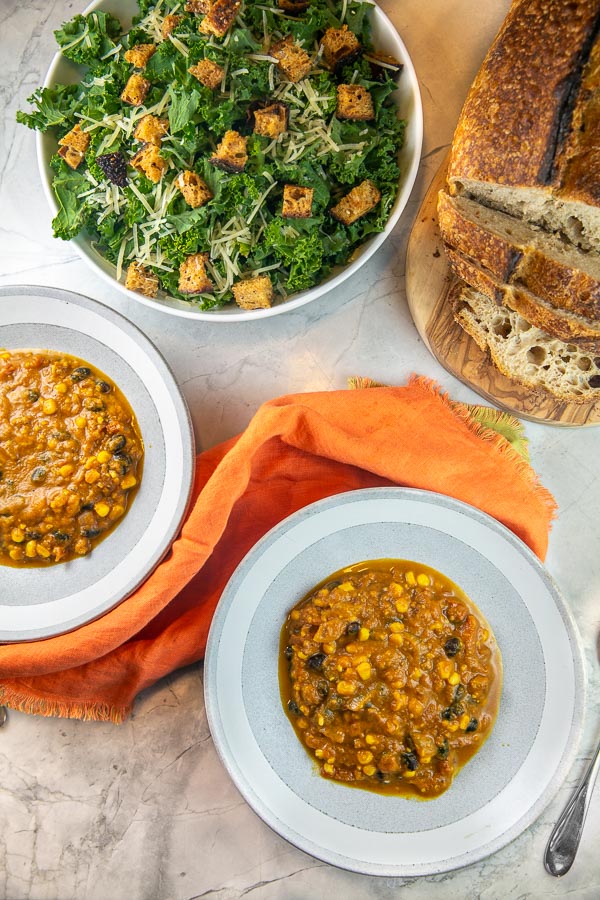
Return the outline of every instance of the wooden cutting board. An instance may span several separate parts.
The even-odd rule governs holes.
[[[416,328],[434,356],[448,371],[493,404],[522,418],[543,423],[567,426],[600,424],[600,401],[577,403],[559,401],[544,391],[528,388],[503,375],[493,366],[487,353],[480,350],[474,340],[455,322],[447,299],[450,291],[457,282],[448,265],[439,231],[436,212],[438,191],[444,186],[447,166],[446,158],[435,176],[415,220],[408,243],[406,267],[406,289],[409,306]]]

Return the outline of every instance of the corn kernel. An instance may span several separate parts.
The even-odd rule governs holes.
[[[371,734],[366,734],[365,738],[365,742],[369,745],[373,745],[377,742],[377,738],[375,735]]]
[[[337,683],[337,692],[344,696],[348,696],[353,695],[356,691],[356,687],[353,683],[342,680]]]
[[[431,756],[421,757],[421,763],[425,765],[430,763],[432,758]]]
[[[84,468],[87,470],[95,466],[97,462],[97,460],[96,456],[89,456],[84,465]]]
[[[421,669],[417,667],[415,667],[412,671],[410,675],[410,676],[413,680],[417,680],[420,679],[423,673]]]
[[[354,654],[352,653],[357,653],[361,649],[357,644],[353,643],[349,643],[348,645],[347,643],[345,650],[349,653]]]
[[[368,765],[363,767],[363,773],[369,777],[373,776],[377,770],[375,766],[371,765]]]
[[[428,587],[430,584],[430,580],[429,576],[424,573],[420,573],[417,577],[417,584],[422,587]]]
[[[334,773],[334,766],[328,763],[324,764],[323,769],[327,774],[333,775]]]
[[[416,772],[414,771],[408,770],[403,773],[403,774],[405,778],[414,778],[416,774]]]
[[[318,758],[323,758],[324,754],[324,751],[321,749],[316,749],[315,752],[315,756]]]
[[[86,425],[86,421],[85,417],[81,416],[77,416],[75,419],[75,424],[78,428],[82,428]]]
[[[119,504],[115,504],[110,512],[110,516],[111,520],[117,519],[124,514],[125,510],[123,506]]]
[[[18,528],[14,528],[11,532],[11,538],[13,542],[17,543],[21,543],[24,539],[24,532]]]
[[[60,382],[55,385],[55,389],[58,393],[62,394],[66,394],[68,389],[66,384],[64,382]]]
[[[44,413],[50,415],[56,412],[57,408],[57,403],[53,398],[49,398],[43,401],[42,408]]]
[[[362,642],[363,642],[369,639],[370,634],[370,630],[369,629],[365,627],[361,627],[359,630],[358,636],[358,640]]]
[[[408,610],[410,601],[406,598],[397,600],[395,604],[396,610],[400,613],[404,613]]]
[[[306,719],[305,718],[301,718],[297,720],[297,727],[304,730],[308,727],[308,723]]]
[[[109,505],[102,501],[100,501],[94,505],[94,509],[97,514],[101,517],[107,516],[110,511]]]
[[[450,685],[454,686],[458,685],[460,681],[460,677],[458,673],[457,672],[453,672],[447,680]]]
[[[443,679],[448,679],[451,675],[454,670],[454,664],[449,660],[439,660],[436,667],[438,672]]]
[[[100,477],[100,473],[95,469],[89,469],[84,476],[86,483],[91,484],[95,483]]]
[[[336,642],[328,642],[322,644],[323,653],[324,652],[327,654],[334,654],[337,648]]]
[[[327,760],[326,760],[328,764],[333,765],[335,761],[335,756],[328,757]]]
[[[390,734],[394,734],[398,729],[398,723],[392,719],[389,719],[385,725],[386,731]]]
[[[322,727],[323,726],[325,721],[323,716],[319,715],[317,719],[317,724],[318,722],[319,727]]]
[[[390,592],[396,595],[400,595],[404,592],[404,588],[402,584],[393,581],[390,585]]]
[[[365,765],[371,762],[373,758],[373,752],[366,750],[357,752],[357,758],[359,763]]]
[[[344,582],[338,586],[338,589],[347,593],[354,591],[354,587],[352,583],[350,582]]]
[[[306,654],[299,650],[297,654],[299,659],[305,660],[308,658]]]
[[[403,645],[404,641],[403,635],[396,633],[389,634],[388,643],[398,647]]]
[[[409,570],[406,574],[406,580],[409,585],[414,586],[416,585],[417,581],[413,572]]]
[[[70,464],[63,464],[59,469],[59,474],[63,477],[67,477],[73,472],[74,466]]]
[[[293,610],[290,615],[291,620],[298,620],[300,617],[300,612],[297,610]]]
[[[98,462],[103,463],[107,462],[111,459],[111,455],[108,451],[102,450],[98,452],[97,457]]]
[[[405,627],[403,623],[399,622],[393,622],[389,624],[389,631],[394,634],[399,633],[403,631]]]
[[[355,668],[358,674],[362,680],[367,680],[371,675],[371,665],[367,662],[362,662]]]
[[[420,716],[423,711],[423,705],[420,701],[413,697],[409,699],[408,704],[408,709],[411,714],[415,716]]]
[[[406,694],[401,693],[398,691],[393,692],[392,710],[397,711],[407,706],[408,702],[408,698]]]
[[[46,558],[50,556],[50,552],[47,548],[40,544],[37,544],[36,549],[36,551],[37,555],[43,558]]]
[[[9,551],[9,555],[12,560],[15,561],[22,559],[23,554],[21,548],[13,548]]]
[[[26,543],[25,552],[26,556],[33,559],[36,555],[36,540],[31,540]]]
[[[462,730],[466,729],[469,724],[470,720],[470,718],[469,714],[465,713],[466,714],[463,714],[459,720],[459,725]]]
[[[131,488],[137,484],[137,479],[132,475],[130,474],[125,476],[125,477],[121,482],[121,487],[123,490],[127,490]]]

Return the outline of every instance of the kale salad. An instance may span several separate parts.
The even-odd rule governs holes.
[[[353,0],[138,0],[139,11],[127,32],[115,16],[100,10],[76,16],[54,34],[63,55],[82,67],[79,83],[40,88],[28,100],[32,109],[16,113],[20,123],[56,136],[52,184],[59,210],[52,224],[55,237],[67,240],[81,234],[116,267],[116,277],[129,288],[152,298],[162,293],[207,311],[233,302],[246,309],[264,308],[320,283],[374,232],[383,232],[399,188],[398,152],[403,145],[405,122],[399,119],[393,96],[403,65],[373,47],[370,26],[371,2]]]

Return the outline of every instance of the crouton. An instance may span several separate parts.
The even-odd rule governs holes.
[[[144,143],[150,143],[160,147],[162,139],[168,132],[169,123],[168,119],[159,118],[149,114],[142,117],[136,127],[133,134],[136,139]]]
[[[271,138],[275,138],[287,131],[289,119],[289,109],[287,105],[281,102],[277,102],[265,107],[255,109],[253,113],[254,124],[253,129],[254,133]]]
[[[185,9],[186,12],[190,12],[196,14],[204,14],[208,13],[212,4],[212,0],[186,0]]]
[[[295,13],[297,12],[301,12],[307,9],[310,4],[310,0],[278,0],[278,4],[279,8],[287,12]]]
[[[213,34],[218,37],[222,37],[226,34],[236,17],[241,5],[241,0],[215,0],[210,5],[209,10],[200,24],[199,31],[205,34]]]
[[[90,143],[90,134],[82,131],[80,124],[76,124],[71,131],[58,141],[59,147],[58,153],[72,169],[76,169],[83,160]]]
[[[349,29],[347,25],[343,25],[340,29],[330,28],[327,29],[321,41],[322,53],[322,57],[327,66],[333,69],[350,62],[356,58],[360,53],[361,47],[360,43],[354,33]]]
[[[296,83],[308,75],[312,67],[312,63],[310,57],[300,45],[295,43],[289,34],[286,38],[278,42],[272,47],[270,52],[278,61],[277,66],[282,73],[291,83]]]
[[[334,206],[330,211],[333,216],[344,224],[349,226],[372,210],[377,204],[381,197],[381,193],[374,183],[367,179],[359,185],[355,187]]]
[[[212,192],[204,180],[197,174],[189,170],[185,170],[179,174],[176,180],[176,184],[183,196],[185,200],[193,209],[201,206],[208,202],[213,196]]]
[[[286,218],[309,218],[311,215],[314,190],[312,188],[308,188],[287,184],[284,187],[283,195],[282,216]]]
[[[151,87],[150,81],[138,74],[133,74],[129,78],[121,95],[121,100],[126,103],[133,106],[138,106],[142,105]]]
[[[185,258],[180,267],[180,275],[178,288],[181,293],[192,294],[211,292],[214,290],[214,286],[208,277],[206,270],[207,253],[198,253]]]
[[[221,85],[224,73],[224,69],[214,61],[208,59],[204,59],[188,69],[189,73],[205,86],[212,90],[216,89]]]
[[[139,44],[126,51],[124,55],[125,60],[133,65],[137,68],[144,68],[151,57],[157,49],[156,44],[151,43],[149,44]]]
[[[155,144],[147,143],[131,158],[131,165],[141,172],[154,183],[158,183],[162,177],[167,167],[167,162],[160,156],[159,149]]]
[[[237,131],[231,130],[225,133],[214,154],[210,159],[211,164],[229,173],[236,173],[244,170],[248,158],[246,146],[247,144],[247,138],[241,135]]]
[[[360,85],[356,84],[341,84],[337,86],[337,96],[336,115],[338,119],[358,121],[368,121],[374,119],[374,109],[372,97],[367,89]]]
[[[162,37],[165,41],[179,24],[184,17],[180,15],[170,14],[164,18],[161,30]]]
[[[245,280],[236,283],[232,285],[232,290],[236,303],[243,309],[263,309],[270,308],[273,295],[273,288],[271,280],[268,275],[261,275]]]
[[[127,289],[141,293],[149,297],[156,297],[159,285],[158,277],[147,268],[137,261],[133,261],[129,266],[126,273],[125,286]]]

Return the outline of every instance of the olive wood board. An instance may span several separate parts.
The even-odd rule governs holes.
[[[406,289],[409,308],[416,327],[428,348],[443,367],[486,399],[502,409],[522,418],[537,422],[563,426],[578,426],[600,424],[600,401],[576,403],[558,400],[542,389],[532,389],[505,376],[494,366],[487,352],[482,351],[475,342],[454,320],[448,297],[458,280],[452,273],[446,257],[437,222],[437,194],[446,182],[447,156],[433,179],[417,215],[408,241],[406,267]]]

